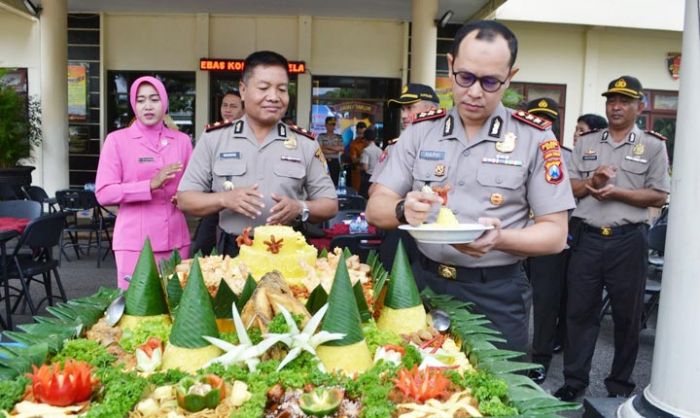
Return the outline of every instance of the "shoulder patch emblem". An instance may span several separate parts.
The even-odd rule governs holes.
[[[312,140],[316,140],[316,135],[312,132],[306,129],[300,127],[296,125],[289,125],[289,129],[294,132],[308,138]]]
[[[512,117],[524,123],[539,129],[541,130],[545,130],[551,127],[552,123],[546,119],[536,116],[524,111],[520,110],[512,113]]]
[[[543,155],[544,165],[544,173],[546,182],[550,184],[558,184],[564,179],[564,175],[561,158],[561,150],[559,142],[555,139],[551,139],[544,142],[539,145]]]
[[[651,130],[645,130],[644,132],[652,136],[653,136],[662,141],[666,141],[668,139],[665,136],[655,131]]]
[[[440,119],[445,117],[447,113],[446,113],[445,109],[438,109],[420,113],[414,116],[413,120],[413,124],[425,121],[430,120]]]
[[[229,126],[230,126],[234,123],[232,121],[224,120],[225,121],[216,122],[212,124],[208,124],[205,128],[205,132],[210,132],[216,130]]]

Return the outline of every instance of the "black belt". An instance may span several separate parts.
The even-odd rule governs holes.
[[[618,226],[606,226],[598,227],[583,223],[582,226],[584,232],[593,234],[604,237],[614,237],[623,235],[629,232],[635,231],[647,224],[641,223],[629,224]]]
[[[489,267],[482,267],[470,268],[457,266],[453,266],[436,262],[420,254],[420,265],[427,271],[436,274],[442,278],[464,282],[486,282],[500,280],[510,278],[514,276],[522,270],[522,262],[519,261],[510,265]]]

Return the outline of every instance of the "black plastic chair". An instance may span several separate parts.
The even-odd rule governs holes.
[[[330,249],[333,250],[337,247],[343,249],[347,247],[353,255],[358,255],[361,262],[365,262],[370,251],[378,251],[382,241],[383,236],[378,233],[376,234],[356,234],[340,235],[333,238],[330,244]]]
[[[12,261],[8,267],[8,276],[10,280],[17,279],[20,283],[20,287],[10,286],[15,292],[16,301],[7,315],[11,315],[15,311],[21,302],[25,301],[32,315],[36,315],[39,307],[45,302],[52,306],[54,298],[58,297],[64,301],[68,301],[57,270],[58,262],[53,255],[53,248],[58,246],[62,237],[65,221],[65,213],[55,213],[41,216],[30,222],[20,237],[11,257]],[[30,285],[32,281],[43,283],[46,294],[37,304],[33,300],[30,291]],[[61,296],[53,296],[52,275]],[[28,252],[21,252],[22,248],[31,250]],[[12,297],[13,295],[6,295],[4,297]]]
[[[365,198],[359,195],[348,195],[344,196],[338,196],[338,202],[339,210],[357,210],[364,211],[366,207],[367,202]]]
[[[6,217],[21,218],[34,219],[40,216],[42,212],[41,204],[37,202],[29,200],[9,200],[0,202],[0,217]]]
[[[94,192],[85,190],[62,190],[56,192],[56,200],[62,212],[66,213],[66,224],[65,231],[70,238],[70,242],[64,242],[63,235],[60,242],[61,254],[58,261],[64,254],[69,259],[63,249],[69,246],[73,247],[77,258],[80,258],[81,249],[85,248],[88,255],[90,248],[97,248],[97,267],[99,268],[102,260],[106,257],[111,249],[111,237],[108,229],[113,226],[113,220],[105,217],[106,210],[98,203]],[[77,214],[83,211],[90,211],[92,216],[86,221],[81,221]],[[80,243],[80,233],[88,233],[88,241],[85,245]],[[93,233],[96,238],[93,242]],[[102,246],[105,241],[107,246]],[[105,250],[104,256],[101,250]]]
[[[39,202],[42,206],[42,212],[45,204],[49,211],[44,211],[44,213],[54,213],[58,211],[56,198],[49,197],[45,190],[38,186],[30,186],[22,188],[27,199],[32,201]]]

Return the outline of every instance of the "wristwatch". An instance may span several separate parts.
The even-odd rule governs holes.
[[[405,199],[403,199],[398,202],[397,203],[395,207],[395,215],[400,224],[404,224],[408,223],[406,218],[405,215]]]
[[[300,202],[302,206],[302,211],[300,216],[300,220],[303,222],[305,222],[309,219],[310,213],[310,211],[305,201],[300,201]]]

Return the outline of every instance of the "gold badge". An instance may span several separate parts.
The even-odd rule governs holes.
[[[538,107],[543,108],[547,108],[548,106],[548,104],[546,100],[542,99],[538,104]]]
[[[602,236],[604,236],[608,237],[612,235],[612,228],[610,227],[605,226],[600,228],[600,232]]]
[[[621,78],[617,80],[614,85],[615,88],[626,88],[627,86],[627,85],[626,81],[622,78]]]
[[[641,143],[639,143],[634,146],[632,151],[634,155],[638,156],[643,155],[645,151],[645,146]]]
[[[495,206],[501,206],[504,202],[504,198],[502,194],[498,193],[492,193],[490,197],[490,203]]]
[[[449,266],[442,264],[441,263],[438,267],[438,273],[440,277],[447,279],[451,279],[453,280],[457,278],[457,272],[455,267]]]
[[[223,182],[223,187],[225,191],[230,191],[234,189],[234,185],[232,181],[228,180],[227,180]]]
[[[507,132],[502,141],[497,142],[495,146],[497,151],[501,153],[509,153],[514,151],[516,142],[516,135],[511,132]]]
[[[296,149],[297,147],[297,143],[296,136],[293,135],[288,138],[289,139],[284,140],[284,144],[285,148],[290,149]]]
[[[443,164],[438,164],[435,168],[434,173],[436,176],[441,177],[445,175],[446,169],[445,165]]]

